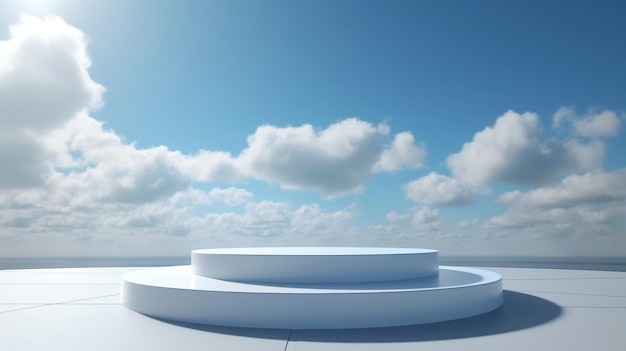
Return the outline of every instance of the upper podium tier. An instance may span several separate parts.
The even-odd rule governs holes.
[[[264,247],[260,248],[206,249],[192,251],[192,269],[194,274],[206,277],[231,281],[265,283],[305,283],[309,284],[324,283],[352,283],[417,279],[437,275],[439,267],[438,260],[438,251],[429,249],[334,247]]]

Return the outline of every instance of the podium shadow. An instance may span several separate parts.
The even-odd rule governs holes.
[[[472,317],[449,321],[427,324],[393,327],[353,329],[295,330],[291,333],[283,329],[265,329],[226,327],[179,322],[159,319],[164,322],[182,327],[209,332],[239,336],[273,339],[286,339],[315,342],[356,343],[377,343],[442,340],[468,338],[505,333],[535,327],[553,321],[563,313],[561,307],[548,300],[531,295],[513,291],[503,290],[504,303],[500,308],[484,314]]]

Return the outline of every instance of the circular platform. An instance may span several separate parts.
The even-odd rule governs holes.
[[[192,268],[194,274],[218,279],[243,282],[278,283],[343,283],[402,280],[422,278],[438,274],[438,251],[426,249],[318,247],[264,247],[260,248],[215,249],[197,250],[192,251]]]
[[[187,322],[239,327],[302,329],[329,329],[381,327],[430,323],[467,317],[488,312],[502,305],[502,284],[500,275],[489,271],[460,267],[438,267],[433,275],[431,267],[437,258],[437,251],[417,249],[331,248],[257,248],[253,249],[218,249],[193,251],[192,266],[162,267],[131,272],[122,277],[122,301],[125,306],[137,312],[159,318]],[[402,261],[410,267],[401,266]]]
[[[192,275],[190,266],[178,266],[142,270],[123,275],[122,290],[122,301],[125,306],[137,312],[159,318],[196,323],[243,327],[305,329],[361,328],[421,324],[462,318],[488,312],[500,306],[502,302],[501,276],[497,273],[469,268],[441,267],[438,277],[405,281],[343,284],[267,285],[234,282]]]

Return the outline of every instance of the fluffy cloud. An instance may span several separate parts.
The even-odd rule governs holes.
[[[335,196],[360,189],[370,177],[378,164],[381,170],[393,171],[409,165],[414,166],[420,164],[424,154],[423,150],[415,146],[411,133],[401,133],[395,136],[394,143],[386,150],[379,137],[380,131],[370,123],[354,118],[350,118],[338,122],[318,132],[310,125],[282,128],[268,125],[259,127],[254,134],[248,137],[248,146],[235,161],[242,173],[272,183],[278,183],[286,189],[298,189],[317,190],[328,196]]]
[[[49,161],[52,156],[44,140],[49,132],[65,124],[81,111],[99,107],[104,88],[91,80],[87,71],[91,64],[85,50],[86,42],[83,34],[78,30],[65,24],[61,19],[55,18],[43,20],[32,17],[23,17],[18,24],[10,27],[8,40],[0,41],[0,123],[3,127],[0,131],[0,164],[4,167],[0,174],[0,188],[41,186],[52,173],[53,167]]]
[[[173,156],[181,172],[191,179],[202,182],[223,181],[232,182],[241,181],[247,177],[239,162],[229,152],[217,151],[211,151],[203,150],[194,155],[186,155],[176,152]]]
[[[569,208],[550,208],[546,210],[542,208],[514,207],[508,210],[503,214],[490,219],[485,225],[487,227],[495,227],[516,228],[528,230],[532,230],[538,226],[546,226],[553,230],[574,230],[583,234],[592,232],[596,229],[609,230],[616,230],[610,227],[611,222],[617,221],[626,217],[626,207],[622,202],[603,207],[598,207],[585,204]],[[542,231],[540,236],[550,236],[554,234],[549,231]]]
[[[381,136],[387,130],[356,118],[349,118],[332,124],[325,129],[318,131],[311,125],[282,127],[267,125],[260,126],[247,140],[248,146],[236,157],[226,152],[204,150],[194,155],[177,154],[172,156],[183,174],[197,181],[241,181],[251,177],[271,183],[277,183],[287,189],[316,190],[329,197],[334,197],[361,189],[374,172],[386,171],[391,172],[406,168],[420,167],[425,154],[424,149],[416,146],[413,135],[407,132],[398,133],[390,145],[382,145]]]
[[[87,71],[90,65],[86,50],[86,39],[80,31],[57,18],[42,20],[25,16],[18,25],[11,27],[11,39],[0,43],[0,115],[3,128],[0,134],[0,162],[7,171],[0,173],[0,188],[9,189],[22,188],[21,193],[31,193],[33,199],[45,199],[47,205],[94,207],[100,202],[121,203],[139,203],[156,201],[188,188],[190,181],[177,168],[171,152],[164,147],[140,150],[123,142],[116,133],[102,129],[102,124],[86,114],[89,110],[99,107],[104,88],[91,80]],[[42,189],[27,191],[23,188],[41,187]]]
[[[442,218],[439,216],[438,209],[432,208],[428,206],[416,206],[409,209],[409,212],[400,214],[394,211],[387,213],[386,218],[392,225],[388,229],[399,230],[403,226],[410,225],[406,228],[423,232],[424,231],[438,231],[442,229],[445,224]]]
[[[346,225],[354,216],[354,207],[350,206],[341,210],[329,212],[325,211],[317,204],[304,204],[293,210],[290,204],[285,202],[266,201],[246,203],[243,214],[236,214],[231,212],[223,213],[210,213],[203,218],[195,232],[197,237],[209,237],[215,240],[233,242],[252,241],[259,240],[266,245],[270,241],[275,245],[280,244],[295,245],[301,245],[309,240],[338,240],[343,235],[350,235]]]
[[[41,131],[60,126],[81,111],[99,106],[104,88],[91,80],[87,70],[91,64],[86,52],[86,41],[82,32],[66,24],[59,17],[43,20],[33,17],[23,17],[20,22],[9,29],[10,36],[8,40],[0,42],[0,117],[4,128],[25,128]]]
[[[315,190],[330,198],[362,189],[373,174],[421,167],[425,152],[409,131],[391,135],[387,123],[376,125],[352,117],[318,129],[310,125],[284,127],[264,125],[248,137],[248,145],[240,154],[216,150],[186,154],[160,146],[140,150],[88,114],[101,105],[104,88],[89,78],[85,34],[58,19],[25,18],[10,29],[10,39],[0,42],[0,222],[1,254],[13,253],[12,248],[20,242],[34,243],[38,251],[27,254],[76,253],[66,247],[110,248],[109,253],[171,253],[175,245],[185,245],[179,253],[188,255],[188,249],[211,245],[272,245],[358,243],[386,244],[397,239],[405,245],[423,245],[426,239],[442,244],[446,225],[435,207],[470,204],[478,190],[494,182],[535,185],[558,179],[565,172],[593,170],[589,173],[565,178],[562,183],[525,192],[509,192],[500,199],[514,208],[487,223],[499,228],[532,224],[564,226],[581,223],[604,224],[625,217],[623,171],[598,172],[605,154],[604,144],[596,138],[615,134],[622,120],[611,112],[580,117],[563,112],[561,121],[569,121],[580,138],[561,143],[542,140],[537,115],[508,112],[493,125],[480,132],[456,154],[447,159],[454,178],[433,172],[404,186],[408,198],[426,206],[416,206],[403,213],[389,212],[387,225],[365,229],[349,226],[356,213],[355,205],[329,212],[316,203],[293,205],[287,202],[255,201],[253,193],[240,187],[197,189],[200,182],[245,182],[253,178],[289,189]],[[220,203],[237,208],[210,205]]]
[[[571,139],[563,142],[543,140],[538,116],[533,113],[519,114],[509,110],[496,120],[495,124],[475,134],[472,141],[464,144],[460,152],[450,155],[447,159],[448,166],[453,173],[453,177],[444,176],[433,172],[406,185],[404,189],[408,198],[416,202],[434,206],[453,206],[470,204],[478,193],[487,186],[494,183],[500,183],[529,186],[540,186],[556,181],[562,176],[572,172],[596,170],[601,169],[605,153],[605,144],[597,139],[582,141],[578,139]],[[604,136],[617,131],[619,121],[614,112],[608,111],[582,118],[576,117],[570,109],[561,108],[555,115],[554,123],[556,127],[564,118],[573,122],[581,132],[585,131],[585,135]],[[506,194],[500,199],[504,202],[512,201],[520,192]]]
[[[46,161],[46,150],[38,138],[22,131],[0,130],[0,165],[2,165],[2,170],[0,173],[0,189],[8,188],[40,186],[44,184],[44,180],[52,171],[52,167]]]
[[[390,211],[392,212],[387,213],[386,218],[388,221],[393,223],[396,222],[401,222],[406,220],[410,217],[409,214],[399,214],[394,211]]]
[[[568,172],[584,170],[596,167],[601,162],[604,155],[603,148],[599,148],[597,144],[576,144],[575,147],[554,142],[547,142],[542,140],[538,116],[533,113],[527,113],[519,114],[509,110],[503,116],[499,117],[493,127],[488,127],[475,134],[472,141],[464,144],[461,152],[448,156],[447,163],[456,178],[464,182],[475,186],[479,186],[491,183],[504,183],[526,185],[540,185],[554,180]],[[588,160],[595,160],[592,165]]]
[[[209,198],[211,201],[215,201],[223,203],[230,206],[236,206],[243,205],[252,201],[253,197],[252,193],[244,189],[231,187],[223,189],[221,188],[216,188],[212,189],[209,193]]]
[[[557,184],[538,188],[527,192],[514,191],[508,192],[500,196],[499,201],[512,206],[503,214],[492,218],[485,223],[485,228],[506,228],[519,230],[525,232],[527,236],[539,239],[557,237],[570,241],[574,244],[591,240],[615,240],[619,243],[626,214],[626,169],[622,169],[610,172],[598,170],[578,175],[570,175]]]
[[[572,175],[565,178],[557,185],[553,186],[543,187],[524,193],[519,191],[508,192],[500,196],[499,201],[516,206],[533,207],[558,207],[565,208],[588,203],[601,203],[622,200],[626,200],[626,169],[621,169],[611,172],[596,171],[578,175]]]
[[[397,134],[390,146],[385,146],[380,138],[390,130],[355,118],[344,119],[318,132],[310,125],[295,127],[260,126],[248,139],[248,147],[235,157],[228,152],[203,150],[193,155],[186,155],[163,146],[139,150],[132,144],[125,144],[115,132],[103,129],[101,123],[87,115],[89,110],[100,106],[104,88],[90,79],[88,72],[90,61],[86,51],[86,40],[82,32],[57,18],[42,20],[26,16],[18,25],[11,27],[11,38],[0,43],[0,117],[4,127],[0,134],[0,161],[9,170],[0,174],[0,188],[42,186],[54,182],[69,193],[80,194],[83,204],[93,200],[128,202],[148,202],[172,195],[187,188],[192,181],[203,182],[223,181],[234,182],[254,178],[278,184],[287,189],[316,190],[330,197],[360,190],[375,171],[394,171],[402,168],[420,166],[425,151],[415,145],[413,136],[407,132]]]
[[[460,206],[467,205],[473,202],[477,194],[477,190],[463,183],[457,179],[441,175],[435,172],[431,173],[423,177],[413,181],[405,185],[404,189],[408,198],[416,202],[432,206]]]
[[[316,190],[330,197],[360,190],[375,171],[392,171],[420,166],[425,152],[415,145],[413,136],[408,132],[397,134],[389,145],[384,144],[390,129],[386,124],[376,126],[356,118],[344,119],[319,131],[310,125],[294,127],[261,126],[248,139],[248,146],[238,156],[224,151],[202,150],[194,154],[183,154],[163,146],[141,149],[128,142],[88,114],[101,106],[104,88],[91,80],[87,71],[90,65],[84,33],[56,18],[42,20],[26,16],[18,25],[12,27],[10,39],[0,42],[0,162],[0,238],[21,242],[22,233],[47,243],[63,242],[57,249],[71,242],[86,245],[93,240],[119,254],[120,243],[146,242],[145,236],[150,235],[159,246],[166,247],[173,236],[185,236],[189,243],[205,243],[208,237],[215,243],[241,242],[251,238],[279,238],[274,243],[303,242],[303,237],[337,239],[338,233],[353,235],[347,224],[356,215],[353,205],[339,211],[326,211],[317,204],[305,204],[293,209],[289,203],[266,201],[254,202],[252,193],[245,189],[230,187],[204,191],[193,188],[194,182],[241,182],[251,179],[258,179],[290,189]],[[200,214],[213,202],[242,207],[234,212]]]
[[[419,226],[428,225],[432,225],[440,222],[440,218],[438,214],[438,210],[431,208],[427,206],[417,208],[413,209],[413,214],[412,218],[414,223]]]
[[[356,212],[354,204],[341,210],[330,212],[325,211],[317,204],[306,204],[301,206],[295,211],[290,223],[291,228],[290,231],[292,234],[297,233],[313,237],[325,236],[330,239],[336,239],[337,235],[337,230],[341,230],[348,234],[347,225],[355,216]]]
[[[568,153],[571,158],[573,167],[573,171],[582,171],[600,169],[603,165],[603,161],[605,157],[605,146],[603,142],[598,140],[593,140],[586,143],[582,143],[577,140],[569,140],[563,144]]]
[[[619,130],[621,124],[621,120],[614,111],[605,110],[599,113],[590,112],[583,116],[578,116],[573,108],[562,107],[553,115],[553,127],[557,127],[564,121],[568,121],[573,125],[575,133],[580,136],[593,138],[611,136],[615,135]]]
[[[68,174],[58,173],[51,179],[57,184],[55,189],[63,189],[65,196],[71,195],[72,204],[84,206],[95,206],[97,202],[142,203],[166,198],[189,187],[191,181],[177,167],[173,153],[163,146],[146,149],[137,149],[132,145],[125,144],[113,131],[103,130],[101,123],[85,115],[77,115],[61,132],[52,134],[50,144],[61,144],[55,137],[65,141],[65,156],[72,158],[73,166]]]
[[[539,225],[566,223],[570,223],[571,215],[566,211],[562,209],[551,209],[547,211],[542,211],[535,209],[527,209],[513,208],[515,209],[510,209],[502,215],[492,218],[484,224],[487,227],[497,227],[522,228],[533,227]]]
[[[370,124],[355,118],[350,118],[334,124],[317,133],[310,124],[297,127],[278,128],[273,126],[263,126],[258,128],[254,134],[248,137],[248,146],[239,157],[238,161],[252,176],[273,183],[278,183],[289,189],[311,189],[320,191],[327,195],[335,195],[356,190],[364,184],[370,176],[374,165],[378,160],[383,149],[377,137],[377,130]]]
[[[626,170],[622,169],[608,172],[601,170],[605,149],[603,142],[598,139],[617,133],[621,121],[614,112],[607,111],[597,114],[588,114],[582,117],[576,115],[572,109],[562,108],[554,115],[553,126],[558,127],[564,120],[571,124],[577,137],[594,138],[586,143],[582,143],[579,138],[570,140],[562,144],[574,162],[567,171],[579,171],[566,176],[555,183],[545,184],[525,192],[517,190],[504,193],[498,198],[499,202],[512,206],[503,214],[492,218],[485,223],[484,228],[513,229],[523,232],[525,236],[540,239],[559,237],[563,240],[572,241],[572,245],[582,245],[592,238],[602,238],[619,242],[617,225],[626,215],[626,181]]]
[[[391,172],[399,170],[403,168],[420,168],[427,152],[423,148],[416,145],[413,135],[409,132],[402,132],[395,135],[394,139],[390,147],[384,150],[375,168],[379,171],[386,171]]]
[[[41,206],[37,203],[16,207],[16,199],[5,199],[6,193],[0,195],[0,238],[4,241],[0,251],[7,255],[6,248],[11,244],[19,243],[26,234],[31,241],[37,241],[42,251],[37,254],[45,254],[46,247],[58,240],[66,245],[78,241],[88,242],[93,241],[99,251],[108,248],[117,255],[128,250],[130,254],[151,253],[168,248],[165,252],[171,254],[180,247],[180,254],[187,255],[190,249],[205,246],[256,245],[293,245],[338,240],[352,235],[348,224],[354,217],[355,211],[353,206],[333,211],[326,211],[317,204],[305,204],[293,208],[290,203],[269,201],[247,202],[243,208],[243,213],[226,212],[220,213],[212,212],[202,216],[197,213],[197,204],[214,201],[215,194],[240,194],[244,199],[253,195],[242,189],[207,192],[189,189],[169,197],[146,203],[102,204],[96,209],[88,209],[75,206],[65,207],[47,201]],[[183,236],[184,240],[171,240]]]

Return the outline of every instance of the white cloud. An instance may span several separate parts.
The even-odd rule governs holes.
[[[572,247],[595,240],[608,240],[623,241],[621,235],[626,212],[626,168],[610,172],[594,171],[579,175],[571,175],[563,179],[559,184],[542,187],[527,192],[513,191],[500,195],[499,201],[513,206],[503,214],[490,219],[485,224],[485,228],[513,229],[524,232],[526,236],[538,239],[553,238],[560,238],[562,246]]]
[[[565,107],[561,107],[554,113],[553,117],[552,124],[553,129],[558,127],[565,121],[571,120],[575,115],[575,111],[571,108]]]
[[[502,215],[492,218],[485,223],[485,227],[492,227],[525,228],[533,227],[539,225],[566,223],[571,223],[571,214],[567,211],[563,209],[551,209],[544,211],[536,209],[524,208],[513,208],[508,210]]]
[[[205,246],[236,245],[291,245],[338,240],[351,236],[350,222],[355,216],[355,206],[328,212],[316,203],[303,204],[294,208],[289,203],[272,201],[246,202],[241,214],[230,212],[201,215],[197,213],[198,205],[209,203],[218,197],[239,203],[250,198],[252,194],[242,189],[231,188],[205,192],[195,189],[180,191],[171,196],[144,203],[101,203],[92,209],[69,203],[67,198],[50,198],[45,193],[43,199],[30,195],[17,191],[11,195],[7,192],[0,193],[0,236],[4,245],[0,251],[9,244],[17,243],[27,235],[30,242],[37,242],[36,247],[30,246],[30,250],[58,241],[68,244],[81,240],[94,241],[98,251],[110,246],[111,252],[119,254],[123,250],[135,250],[132,254],[164,249],[165,245],[170,245],[165,252],[175,251],[177,246],[189,249]],[[171,241],[178,236],[184,236],[184,240]],[[41,196],[41,189],[30,189],[31,193],[38,190]],[[180,253],[188,255],[188,250]]]
[[[612,203],[603,206],[595,206],[592,204],[582,204],[574,207],[564,208],[552,208],[514,207],[508,210],[504,214],[495,217],[486,222],[484,226],[491,227],[517,228],[531,231],[538,226],[547,226],[546,230],[536,232],[540,236],[549,237],[555,235],[549,230],[565,230],[576,231],[584,236],[596,229],[602,227],[606,230],[611,227],[611,223],[617,221],[622,220],[626,215],[626,205],[622,202]],[[614,228],[607,230],[617,231],[617,236],[622,232],[618,229]],[[560,233],[566,237],[569,233]]]
[[[239,243],[244,242],[254,242],[258,240],[266,246],[270,242],[274,245],[280,244],[291,245],[301,245],[309,240],[336,240],[345,235],[349,235],[346,224],[354,217],[354,207],[350,206],[341,210],[329,212],[324,210],[317,204],[304,204],[293,210],[290,204],[285,202],[275,202],[266,200],[258,203],[252,202],[245,205],[243,214],[227,213],[211,213],[205,216],[196,230],[196,235],[200,237],[209,237],[222,241]]]
[[[617,134],[621,123],[621,121],[613,111],[604,111],[596,115],[588,116],[580,120],[575,121],[574,124],[576,130],[580,135],[588,137],[596,137],[609,136]]]
[[[601,162],[604,155],[603,148],[599,148],[597,144],[562,144],[554,142],[546,142],[541,139],[541,130],[538,116],[533,113],[528,113],[519,114],[509,110],[503,116],[499,117],[493,127],[488,127],[475,134],[471,142],[465,143],[461,151],[448,157],[446,162],[456,178],[466,183],[476,186],[485,185],[489,183],[504,183],[526,185],[540,185],[556,179],[567,172],[584,170]],[[588,164],[590,159],[598,160],[592,165]]]
[[[397,134],[389,147],[385,148],[380,139],[381,133],[389,131],[356,118],[347,118],[318,131],[308,124],[296,127],[282,127],[267,125],[260,126],[247,140],[248,146],[236,157],[227,152],[203,150],[194,155],[185,155],[178,153],[172,156],[182,173],[196,181],[242,181],[248,178],[255,178],[277,184],[286,189],[316,190],[328,197],[334,197],[360,190],[375,171],[393,171],[403,168],[419,168],[426,152],[415,145],[413,136],[407,132]]]
[[[4,128],[26,128],[38,131],[45,131],[60,126],[69,120],[77,113],[86,109],[99,107],[104,88],[90,79],[87,70],[91,64],[86,52],[86,39],[81,31],[68,25],[59,18],[50,18],[43,20],[33,17],[22,17],[18,24],[10,27],[8,40],[0,42],[0,119]]]
[[[570,140],[564,143],[565,148],[569,154],[575,166],[574,171],[581,170],[581,171],[588,170],[594,170],[599,169],[603,166],[603,162],[605,157],[605,147],[604,143],[598,140],[593,140],[583,143],[577,140]]]
[[[238,162],[229,152],[202,150],[194,155],[185,155],[177,152],[173,156],[181,172],[191,179],[203,182],[222,181],[233,182],[240,181],[246,178],[244,171],[240,166]]]
[[[426,234],[430,235],[441,234],[441,230],[445,227],[445,223],[439,214],[438,209],[427,206],[414,206],[409,209],[407,213],[398,213],[394,211],[388,212],[386,216],[388,223],[386,226],[372,226],[376,230],[383,229],[396,239],[402,237],[406,238],[416,234],[422,235]],[[392,237],[380,239],[392,240]]]
[[[208,196],[211,201],[215,201],[223,203],[230,206],[238,206],[246,204],[252,201],[253,197],[252,193],[244,189],[230,187],[225,189],[221,188],[215,188],[210,191]]]
[[[467,228],[473,226],[474,226],[480,223],[480,219],[478,218],[472,218],[474,219],[469,219],[463,220],[457,224],[457,227],[460,228]]]
[[[405,168],[417,168],[421,167],[426,154],[424,148],[416,146],[413,135],[409,132],[402,132],[395,135],[394,139],[390,147],[386,148],[383,152],[378,162],[375,166],[378,171],[382,171],[393,172]]]
[[[315,131],[311,125],[281,128],[266,125],[258,128],[254,134],[248,137],[248,148],[244,150],[237,160],[246,173],[272,183],[278,183],[285,188],[317,190],[329,196],[338,195],[360,189],[371,175],[374,165],[378,160],[382,152],[382,146],[377,137],[377,131],[372,125],[356,118],[350,118],[334,124],[319,132]]]
[[[0,167],[2,167],[2,171],[0,171],[0,189],[8,188],[40,186],[44,184],[44,180],[51,174],[52,168],[46,161],[46,150],[44,146],[38,138],[24,131],[20,131],[0,130]]]
[[[413,213],[412,216],[413,222],[416,226],[421,227],[427,226],[428,228],[441,225],[441,218],[439,217],[438,210],[431,208],[427,206],[423,206],[421,207],[417,207],[412,209]]]
[[[391,127],[385,122],[377,125],[355,118],[343,119],[321,130],[309,125],[293,127],[261,126],[248,139],[248,145],[240,154],[217,150],[185,154],[162,146],[140,149],[88,115],[102,104],[103,87],[89,78],[85,34],[59,19],[39,19],[27,17],[11,28],[9,40],[0,41],[0,237],[0,255],[9,253],[21,243],[29,244],[27,254],[76,253],[85,248],[116,254],[150,253],[187,254],[190,248],[225,245],[386,244],[390,242],[422,246],[424,242],[442,244],[456,233],[445,232],[446,224],[435,207],[471,203],[477,190],[491,182],[538,184],[567,172],[601,168],[605,145],[598,140],[559,143],[542,141],[537,115],[508,112],[493,125],[481,132],[457,154],[448,159],[454,178],[432,173],[406,185],[407,197],[427,206],[415,206],[404,213],[388,212],[388,224],[369,230],[350,225],[357,213],[355,204],[332,212],[315,203],[293,205],[287,202],[255,201],[251,191],[227,186],[206,191],[194,188],[194,182],[243,182],[254,178],[290,189],[316,190],[329,198],[361,190],[375,172],[421,167],[425,152],[409,131],[390,136]],[[563,227],[584,223],[594,229],[625,217],[623,171],[595,172],[567,178],[558,186],[540,188],[526,193],[508,193],[501,198],[515,207],[505,215],[490,220],[489,225],[513,226],[536,222]],[[572,123],[579,135],[591,137],[607,136],[617,131],[620,122],[610,115],[578,118]],[[217,202],[236,207],[233,212],[206,213],[209,204]],[[613,184],[618,190],[608,195],[606,189]],[[547,211],[535,207],[559,207]],[[456,241],[447,247],[459,247]]]
[[[50,136],[64,138],[66,147],[65,155],[76,154],[73,158],[75,165],[85,168],[73,168],[69,175],[57,174],[54,179],[58,185],[67,194],[73,194],[73,203],[93,206],[99,201],[130,203],[141,203],[166,198],[189,187],[191,181],[177,167],[175,154],[163,146],[146,149],[137,149],[132,145],[124,144],[120,137],[112,131],[102,129],[102,123],[84,115],[78,115],[58,135],[54,133]]]
[[[85,203],[90,199],[128,202],[151,201],[186,189],[192,181],[204,182],[223,181],[234,182],[254,178],[278,184],[287,189],[315,190],[332,197],[362,189],[375,170],[392,171],[402,168],[419,166],[425,152],[414,144],[413,136],[407,132],[397,134],[388,150],[382,145],[381,135],[390,131],[385,123],[378,126],[353,118],[342,120],[318,132],[310,125],[291,127],[261,126],[248,139],[248,147],[235,157],[228,152],[203,150],[194,155],[186,155],[163,147],[138,149],[132,144],[125,144],[115,132],[103,129],[102,124],[87,115],[88,110],[99,107],[104,88],[90,79],[87,70],[90,65],[84,33],[56,18],[43,20],[27,17],[11,29],[11,38],[0,46],[3,58],[0,73],[0,114],[6,135],[0,141],[1,150],[15,150],[0,152],[0,161],[12,166],[0,176],[0,187],[39,186],[54,179],[62,183],[61,187],[80,189]],[[67,176],[59,176],[59,169]]]
[[[572,108],[562,107],[553,115],[553,127],[557,127],[564,121],[568,121],[572,124],[577,135],[593,138],[612,136],[617,134],[621,125],[621,120],[614,111],[607,110],[597,113],[593,112],[589,112],[583,116],[578,116]]]
[[[355,206],[351,205],[341,210],[330,212],[325,211],[317,204],[306,204],[301,206],[294,212],[293,217],[290,223],[290,234],[297,233],[312,237],[318,237],[323,236],[330,239],[341,236],[336,230],[346,231],[347,224],[354,218],[356,213]]]
[[[596,171],[578,175],[572,175],[565,178],[557,185],[553,186],[542,187],[525,193],[518,191],[508,192],[500,196],[499,201],[516,206],[535,207],[570,207],[582,204],[591,203],[601,203],[622,200],[626,200],[626,169],[621,169],[611,172]]]
[[[441,175],[435,172],[432,172],[427,175],[411,182],[405,185],[404,189],[407,197],[413,201],[431,206],[460,206],[467,205],[473,202],[477,193],[477,189],[462,183],[457,179]]]
[[[245,214],[244,219],[250,224],[280,226],[286,225],[291,219],[291,215],[288,202],[276,202],[265,200],[258,203],[250,203],[245,206]]]
[[[394,211],[391,211],[387,213],[386,218],[389,222],[393,222],[392,223],[405,221],[410,218],[409,214],[399,214]]]
[[[91,80],[87,71],[90,65],[84,33],[58,19],[27,18],[12,28],[11,39],[0,42],[0,155],[0,176],[0,237],[18,242],[27,234],[32,241],[51,244],[59,242],[58,249],[93,241],[117,254],[123,243],[142,242],[150,235],[150,248],[169,246],[173,237],[186,236],[185,242],[205,243],[208,238],[220,243],[244,242],[272,238],[275,243],[306,242],[306,238],[330,240],[354,235],[347,223],[356,215],[353,205],[339,211],[326,211],[317,204],[305,204],[294,209],[287,203],[268,201],[254,202],[252,193],[238,188],[216,188],[206,193],[192,187],[192,182],[239,181],[256,178],[288,188],[316,190],[328,196],[335,196],[360,189],[371,176],[385,149],[383,138],[391,129],[384,123],[378,126],[353,118],[343,120],[317,131],[310,125],[291,127],[261,126],[248,139],[248,147],[236,157],[225,151],[201,151],[189,156],[162,146],[139,149],[87,114],[101,105],[104,88]],[[416,148],[411,134],[401,132],[387,150],[385,163],[393,169],[416,165]],[[233,206],[243,206],[244,213],[211,213],[201,216],[205,204],[218,201]]]
[[[216,181],[242,181],[248,178],[256,178],[271,183],[276,183],[286,189],[316,190],[328,197],[334,197],[360,190],[375,172],[384,171],[391,172],[404,168],[415,168],[421,166],[425,153],[424,149],[415,145],[413,136],[407,132],[396,134],[391,145],[384,147],[380,139],[381,133],[389,131],[356,118],[347,118],[318,131],[311,125],[283,127],[265,125],[258,127],[254,134],[247,137],[248,146],[236,157],[227,152],[203,150],[194,155],[184,155],[179,153],[173,156],[181,172],[191,179],[207,182]]]
[[[84,35],[77,29],[66,24],[59,17],[42,20],[32,17],[23,17],[18,24],[10,27],[10,36],[8,40],[0,41],[0,123],[3,127],[0,131],[0,164],[4,170],[0,174],[0,188],[42,186],[54,170],[49,158],[53,157],[44,140],[51,131],[64,125],[80,112],[99,107],[104,88],[91,80],[87,72],[90,62],[85,50],[86,42]]]
[[[376,126],[378,133],[380,133],[382,135],[387,135],[390,133],[391,129],[391,128],[387,122],[388,121],[385,121],[380,123]]]
[[[4,127],[0,144],[0,161],[9,170],[0,174],[0,188],[47,186],[51,189],[61,189],[77,196],[71,202],[85,206],[94,200],[130,203],[155,201],[185,190],[191,182],[234,181],[256,178],[290,189],[318,190],[327,196],[336,196],[361,189],[370,177],[384,150],[380,137],[382,129],[355,118],[342,120],[318,132],[310,125],[291,127],[260,126],[248,139],[248,146],[237,158],[224,151],[201,151],[194,155],[185,155],[162,146],[139,150],[132,144],[126,144],[114,131],[102,129],[102,124],[87,115],[88,110],[99,106],[104,88],[90,79],[87,70],[90,66],[85,37],[80,31],[57,18],[43,20],[27,17],[11,29],[11,38],[0,46],[3,58],[0,73],[0,116]],[[386,152],[385,163],[392,169],[413,162],[416,150],[410,134],[403,133],[396,136],[391,151]]]

